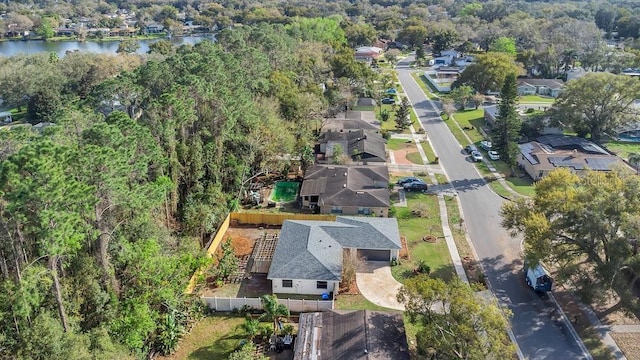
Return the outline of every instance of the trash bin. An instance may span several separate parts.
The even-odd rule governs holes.
[[[330,295],[327,293],[323,293],[321,296],[322,300],[328,300],[330,299]]]

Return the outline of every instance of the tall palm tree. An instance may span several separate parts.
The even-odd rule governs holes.
[[[259,320],[263,320],[272,321],[274,326],[274,332],[278,331],[277,330],[277,324],[281,316],[282,317],[289,317],[290,313],[288,308],[284,305],[279,303],[276,295],[264,295],[260,297],[264,312],[259,318]]]
[[[253,341],[253,340],[260,330],[260,321],[258,320],[253,320],[252,318],[248,317],[247,316],[244,323],[240,324],[241,329],[246,333],[248,337],[250,342]]]
[[[636,168],[637,174],[640,174],[640,153],[630,153],[628,159],[629,163]]]

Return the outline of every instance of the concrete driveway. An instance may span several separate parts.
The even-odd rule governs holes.
[[[371,302],[377,305],[388,308],[398,310],[404,310],[404,306],[396,300],[396,296],[402,285],[394,279],[391,273],[391,268],[388,262],[378,262],[370,261],[361,263],[360,268],[356,274],[356,280],[358,288],[362,295]]]

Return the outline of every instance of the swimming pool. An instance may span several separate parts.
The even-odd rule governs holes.
[[[282,181],[276,183],[271,193],[269,200],[275,202],[288,202],[295,201],[297,197],[300,184],[299,182],[289,181]]]

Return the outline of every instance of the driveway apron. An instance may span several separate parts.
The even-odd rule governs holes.
[[[390,266],[388,262],[379,262],[369,261],[361,264],[356,275],[356,280],[358,288],[361,293],[366,299],[375,304],[384,307],[397,310],[404,310],[404,306],[396,300],[396,296],[402,285],[392,275]]]

